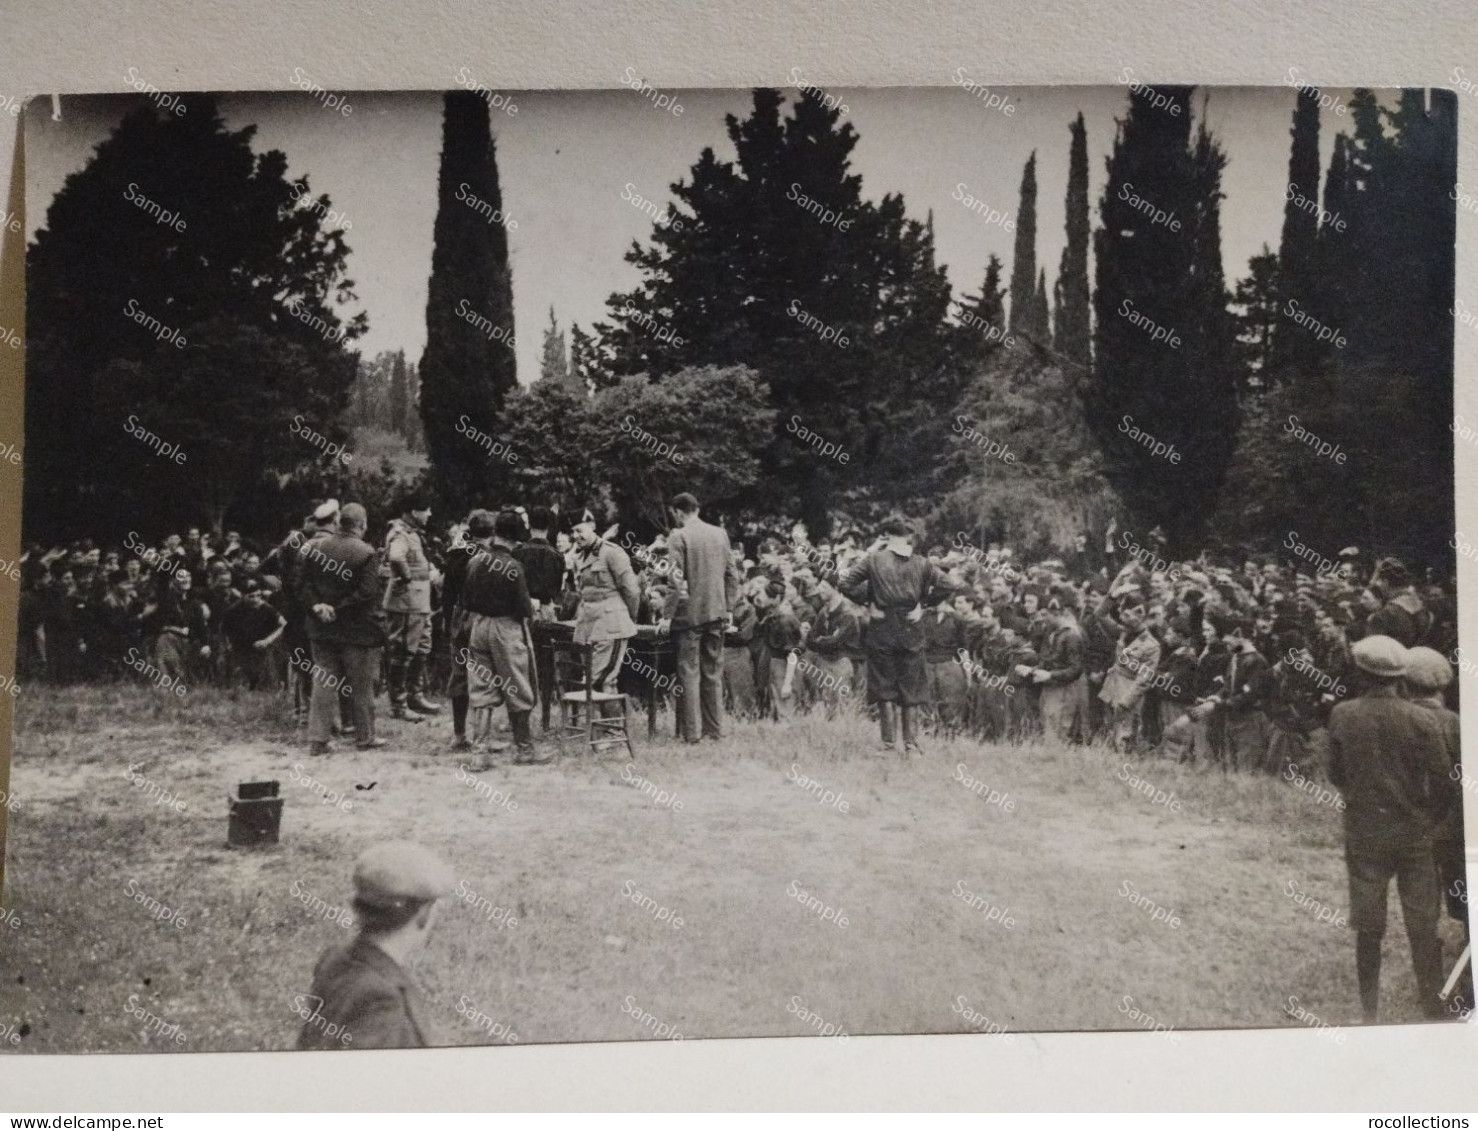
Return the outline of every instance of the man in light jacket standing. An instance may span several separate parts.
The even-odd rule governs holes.
[[[686,491],[676,496],[672,505],[678,528],[669,535],[667,548],[673,576],[680,590],[686,586],[686,615],[672,626],[678,637],[678,670],[682,730],[685,741],[693,745],[700,741],[700,713],[701,709],[701,737],[718,740],[721,736],[724,636],[741,582],[733,562],[729,536],[723,528],[700,520],[698,500]]]

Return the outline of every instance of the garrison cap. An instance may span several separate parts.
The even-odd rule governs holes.
[[[337,499],[329,499],[314,510],[313,517],[317,522],[324,523],[334,521],[338,516],[340,507]]]
[[[430,901],[448,895],[454,886],[452,869],[440,856],[424,846],[408,841],[388,841],[364,850],[356,862],[353,879],[356,898],[369,906],[387,909],[401,907],[409,903]]]

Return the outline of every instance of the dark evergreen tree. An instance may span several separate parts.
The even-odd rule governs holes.
[[[549,313],[549,323],[544,332],[539,380],[551,380],[557,383],[568,383],[571,377],[568,349],[564,332],[559,327],[552,304]]]
[[[509,465],[490,457],[486,447],[468,434],[469,427],[489,436],[499,435],[499,411],[506,395],[517,386],[511,275],[506,229],[466,203],[473,196],[501,215],[503,207],[487,102],[472,91],[450,91],[444,95],[443,139],[427,310],[427,343],[421,362],[420,411],[433,472],[444,506],[457,513],[495,488]]]
[[[1264,244],[1261,253],[1249,260],[1249,274],[1236,284],[1232,300],[1235,311],[1236,336],[1251,384],[1257,388],[1266,388],[1271,384],[1269,371],[1273,361],[1274,332],[1278,321],[1281,293],[1279,273],[1280,258]]]
[[[1287,378],[1293,379],[1317,366],[1327,350],[1319,338],[1293,316],[1301,311],[1318,315],[1320,275],[1318,259],[1319,202],[1319,97],[1317,89],[1308,88],[1298,91],[1290,133],[1292,137],[1280,248],[1278,279],[1281,288],[1278,319],[1273,333],[1271,366],[1266,367],[1262,378],[1271,383]]]
[[[1090,299],[1088,273],[1088,253],[1090,233],[1088,187],[1088,165],[1085,124],[1081,112],[1070,126],[1071,136],[1069,170],[1066,198],[1066,239],[1054,292],[1054,347],[1058,353],[1085,366],[1091,363]]]
[[[1015,222],[1013,265],[1010,288],[1010,331],[1023,334],[1032,333],[1033,307],[1036,298],[1037,272],[1035,257],[1037,183],[1035,173],[1035,154],[1034,150],[1024,168],[1020,188],[1019,205]]]
[[[960,320],[959,351],[968,366],[973,368],[1003,347],[1007,336],[1006,321],[1005,290],[1001,283],[1002,265],[998,257],[992,254],[988,260],[984,277],[978,294],[964,296],[957,301],[957,313]]]
[[[389,394],[390,431],[403,437],[406,433],[408,419],[407,408],[410,403],[407,369],[404,350],[396,352],[393,362]]]
[[[1109,478],[1123,495],[1141,535],[1157,524],[1164,528],[1175,551],[1196,545],[1230,460],[1237,425],[1237,371],[1234,334],[1221,267],[1219,211],[1224,156],[1203,125],[1192,142],[1190,88],[1165,86],[1132,93],[1109,157],[1096,238],[1094,378],[1087,392],[1088,420],[1105,451]],[[1178,232],[1131,206],[1126,196],[1137,196],[1186,221]],[[1178,464],[1152,453],[1141,440],[1144,433],[1182,453]]]
[[[339,305],[355,298],[342,230],[326,227],[327,196],[306,209],[308,178],[287,178],[287,158],[281,151],[252,152],[255,127],[229,130],[212,95],[183,95],[184,114],[163,114],[143,99],[57,192],[27,256],[27,352],[25,523],[28,537],[115,536],[204,519],[216,527],[321,452],[292,431],[293,420],[335,440],[347,439],[339,423],[358,367],[352,343],[367,327],[364,313],[346,320]],[[185,454],[184,465],[163,459],[130,426],[129,418]],[[137,202],[141,198],[179,214],[179,224],[161,224]]]
[[[1045,272],[1044,267],[1040,272],[1031,307],[1027,334],[1037,343],[1050,346],[1052,342],[1051,317],[1046,285]]]

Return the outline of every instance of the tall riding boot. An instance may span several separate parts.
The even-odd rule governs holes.
[[[424,716],[410,708],[407,701],[407,687],[408,665],[403,658],[393,657],[386,663],[388,692],[392,717],[414,722],[420,722]]]
[[[1357,976],[1362,1007],[1363,1021],[1368,1025],[1377,1021],[1378,1009],[1382,935],[1368,932],[1358,932],[1356,936],[1357,948]]]
[[[905,752],[917,754],[921,752],[918,742],[917,726],[919,709],[916,705],[904,704],[901,708],[902,732]]]
[[[884,749],[891,750],[895,747],[896,739],[896,705],[891,702],[880,702],[878,705],[881,734],[881,744]]]
[[[411,657],[407,670],[406,682],[408,707],[415,712],[426,715],[439,713],[441,709],[439,705],[432,703],[426,698],[425,687],[425,656],[419,653]]]
[[[552,760],[552,756],[546,754],[541,756],[537,753],[531,732],[530,711],[510,711],[509,716],[516,752],[514,762],[521,764],[543,764]]]
[[[1442,988],[1443,974],[1441,941],[1434,934],[1423,938],[1410,940],[1418,1000],[1424,1016],[1430,1019],[1444,1017],[1445,1010],[1438,996]]]
[[[471,743],[467,736],[467,720],[470,702],[470,696],[465,694],[451,697],[454,733],[454,744],[453,749],[461,750],[470,748]]]

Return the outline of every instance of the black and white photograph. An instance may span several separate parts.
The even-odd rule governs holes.
[[[25,243],[25,326],[0,328],[0,345],[25,352],[24,445],[0,453],[23,493],[16,653],[4,895],[0,921],[0,1053],[226,1052],[976,1033],[1008,1045],[1056,1031],[1138,1031],[1149,1059],[1193,1030],[1289,1028],[1342,1046],[1360,1026],[1463,1022],[1472,1008],[1459,747],[1457,561],[1478,553],[1454,517],[1454,452],[1478,436],[1454,405],[1454,340],[1478,332],[1478,305],[1455,286],[1457,217],[1478,199],[1458,178],[1458,110],[1478,86],[1321,88],[1294,64],[1276,86],[1163,85],[1130,62],[1105,86],[1003,86],[962,65],[925,87],[832,87],[798,64],[782,86],[695,90],[656,83],[634,59],[598,90],[507,89],[472,54],[447,66],[445,91],[337,90],[305,60],[282,92],[180,91],[147,67],[126,67],[128,93],[39,97],[24,106],[24,212],[0,217]]]

